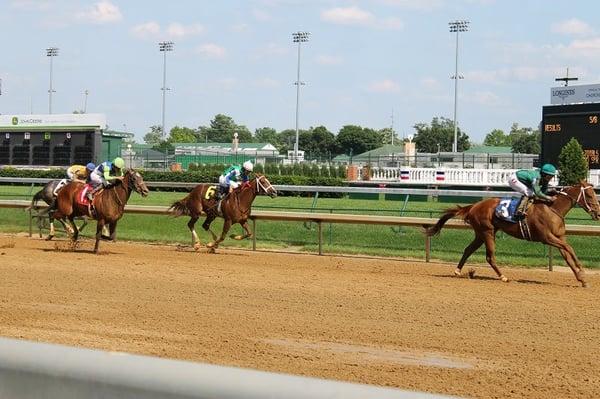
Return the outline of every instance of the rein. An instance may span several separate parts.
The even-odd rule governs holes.
[[[571,207],[575,205],[575,204],[579,204],[585,211],[589,213],[593,211],[587,200],[587,198],[585,194],[585,190],[589,189],[593,189],[593,186],[589,185],[584,187],[582,186],[581,185],[580,190],[578,195],[576,199],[574,198],[564,190],[564,189],[559,192],[559,194],[566,196],[571,200]],[[583,204],[581,203],[581,199],[583,199]]]

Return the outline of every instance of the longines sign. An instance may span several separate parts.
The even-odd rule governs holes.
[[[551,88],[551,104],[561,104],[584,103],[589,103],[600,102],[600,84],[595,84],[593,85],[583,85],[573,86],[555,87]]]

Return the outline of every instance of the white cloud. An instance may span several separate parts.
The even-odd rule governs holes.
[[[432,90],[430,89],[435,89],[439,88],[439,84],[438,80],[432,77],[426,77],[421,79],[421,85],[427,89]]]
[[[585,22],[575,18],[571,18],[571,19],[563,21],[552,26],[552,31],[558,33],[569,35],[578,36],[587,36],[595,34],[594,29]]]
[[[372,92],[385,93],[391,93],[400,91],[400,86],[395,82],[388,79],[379,81],[373,82],[368,86],[368,90]]]
[[[201,34],[204,30],[203,26],[199,24],[194,24],[186,26],[182,24],[178,23],[172,23],[166,28],[166,32],[169,38],[175,38],[180,39],[189,36]]]
[[[316,57],[316,60],[317,64],[324,65],[339,65],[343,63],[343,59],[339,56],[325,55],[320,55]]]
[[[338,25],[361,26],[382,29],[400,29],[403,27],[403,23],[399,18],[391,17],[380,19],[371,13],[356,6],[349,7],[342,7],[332,8],[321,12],[321,20]]]
[[[363,10],[356,6],[344,8],[334,8],[321,12],[321,19],[335,24],[348,25],[370,25],[375,22],[375,18],[373,14]]]
[[[226,49],[213,43],[206,43],[208,44],[199,45],[195,50],[195,52],[206,58],[215,59],[223,59],[226,55]]]
[[[464,100],[473,103],[488,106],[497,106],[502,104],[500,97],[494,93],[489,91],[479,91],[473,93],[469,95],[464,95]]]
[[[443,0],[382,0],[383,3],[389,5],[403,7],[401,8],[413,9],[423,11],[431,11],[443,7]]]
[[[161,29],[159,24],[153,21],[144,23],[135,26],[130,30],[133,35],[141,39],[153,39],[161,35]]]
[[[104,1],[97,2],[90,7],[89,7],[84,11],[77,14],[78,19],[86,21],[97,24],[113,23],[124,19],[119,8],[119,7],[106,0],[102,0]]]
[[[169,39],[183,39],[187,37],[200,34],[204,32],[204,27],[199,24],[185,25],[178,23],[170,23],[164,30],[156,21],[149,21],[132,27],[130,31],[134,36],[140,39],[147,39],[151,40],[168,38]]]

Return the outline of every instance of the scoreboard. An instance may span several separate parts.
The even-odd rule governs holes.
[[[581,145],[588,159],[590,169],[600,169],[600,103],[587,103],[585,104],[555,105],[543,107],[541,131],[542,141],[542,146],[541,159],[542,163],[551,163],[558,166],[558,158],[561,151],[571,138],[575,138]]]

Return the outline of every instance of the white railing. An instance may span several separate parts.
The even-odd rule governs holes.
[[[459,169],[437,168],[416,168],[404,167],[400,168],[384,167],[373,167],[371,181],[378,182],[391,182],[405,184],[417,184],[447,186],[455,185],[466,186],[507,187],[509,176],[517,170],[515,169]],[[591,170],[587,180],[596,187],[600,182],[600,170]],[[552,185],[558,185],[558,180],[554,179],[549,183]]]

